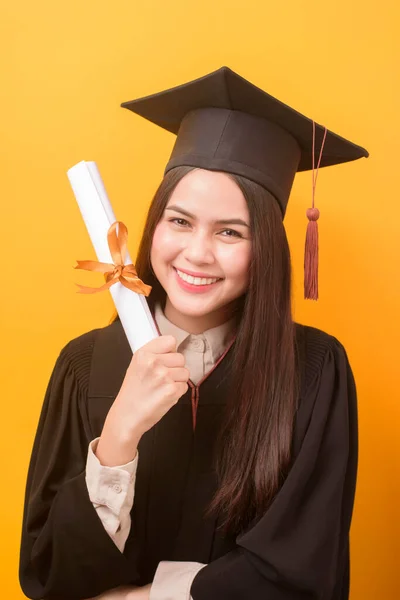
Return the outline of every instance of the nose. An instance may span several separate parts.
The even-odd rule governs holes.
[[[198,265],[203,264],[211,264],[215,262],[215,260],[212,246],[212,242],[207,234],[199,231],[190,234],[186,239],[186,245],[183,254],[189,263]]]

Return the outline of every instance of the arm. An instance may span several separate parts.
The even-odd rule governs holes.
[[[129,533],[131,525],[130,512],[133,504],[136,473],[138,462],[138,453],[134,460],[122,465],[109,467],[101,464],[96,454],[97,447],[99,438],[95,438],[89,445],[86,467],[86,483],[90,499],[106,531],[121,552],[123,552]]]
[[[44,599],[55,597],[72,599],[87,598],[123,584],[136,583],[135,567],[117,548],[106,532],[89,498],[85,480],[85,465],[88,445],[92,435],[85,414],[86,392],[84,373],[86,364],[89,371],[91,352],[91,343],[80,341],[78,345],[74,340],[62,351],[55,365],[46,393],[31,458],[27,482],[20,557],[20,580],[23,591],[31,599]]]
[[[357,424],[355,383],[344,348],[332,337],[319,374],[310,386],[298,410],[310,415],[306,433],[285,482],[267,511],[254,527],[239,536],[234,550],[203,568],[195,577],[190,591],[194,600],[301,600],[344,597],[348,581],[348,538],[354,497],[357,463]]]
[[[123,552],[131,524],[130,513],[133,501],[135,479],[138,457],[125,465],[109,467],[102,465],[95,454],[98,442],[98,438],[89,444],[88,457],[86,468],[86,481],[90,498],[105,529],[120,551]],[[118,588],[104,593],[92,600],[162,600],[173,599],[190,600],[190,588],[195,575],[204,565],[198,563],[177,561],[173,562],[162,561],[159,565],[152,585],[141,587]]]
[[[123,552],[131,525],[130,512],[133,502],[135,479],[138,457],[123,466],[106,466],[102,465],[96,455],[96,451],[99,437],[89,444],[88,456],[86,468],[86,481],[90,498],[105,529],[120,551]],[[190,600],[190,589],[193,579],[197,573],[204,565],[191,562],[172,562],[162,561],[159,565],[152,585],[142,587],[118,588],[97,596],[95,600],[164,600],[171,599]]]

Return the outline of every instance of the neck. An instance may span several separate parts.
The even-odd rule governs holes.
[[[186,315],[176,310],[167,297],[164,312],[166,318],[172,323],[181,329],[191,334],[198,334],[223,324],[228,321],[234,316],[236,305],[236,303],[229,304],[205,315],[197,316]]]

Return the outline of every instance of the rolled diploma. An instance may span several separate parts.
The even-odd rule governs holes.
[[[116,220],[114,213],[99,172],[96,163],[91,161],[82,161],[69,169],[67,174],[99,262],[113,263],[108,245],[107,234],[109,228]],[[119,281],[110,287],[110,292],[132,351],[134,352],[151,340],[159,336],[145,296],[138,294],[123,286]],[[127,251],[124,264],[131,264],[132,261]]]

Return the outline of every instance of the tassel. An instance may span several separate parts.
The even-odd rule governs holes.
[[[305,299],[318,300],[318,226],[317,221],[320,215],[318,208],[309,208],[306,213],[307,217],[309,220],[307,228],[305,247],[304,270],[304,295]]]
[[[319,169],[327,134],[327,129],[325,129],[320,151],[318,163],[315,170],[315,155],[316,125],[313,120],[312,160],[312,207],[307,210],[306,215],[309,221],[306,234],[304,264],[304,299],[318,300],[318,266],[319,258],[318,254],[319,250],[318,225],[318,221],[320,214],[319,210],[314,206],[315,202],[315,192]]]

